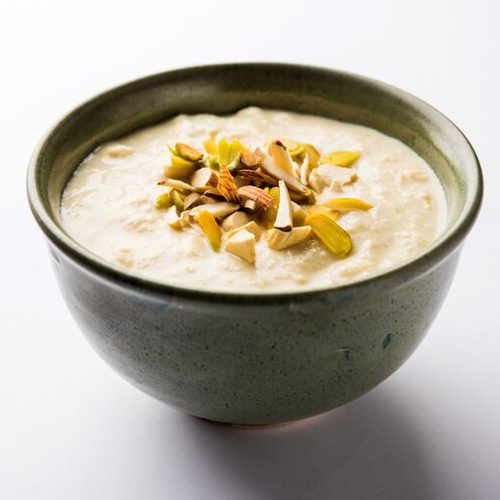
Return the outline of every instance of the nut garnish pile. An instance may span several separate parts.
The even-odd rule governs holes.
[[[223,250],[252,264],[256,263],[256,243],[265,234],[268,246],[274,250],[283,250],[315,237],[335,256],[341,258],[347,256],[352,250],[352,237],[337,223],[343,213],[353,210],[368,210],[373,207],[367,202],[353,198],[332,198],[317,204],[315,195],[327,183],[333,182],[328,176],[332,170],[346,170],[334,182],[345,185],[355,183],[359,177],[348,169],[359,159],[359,152],[341,151],[321,155],[313,145],[272,140],[266,152],[259,148],[252,151],[236,140],[230,142],[223,137],[217,143],[215,132],[204,143],[205,153],[183,143],[176,143],[175,148],[169,147],[172,154],[171,164],[165,167],[164,178],[157,183],[168,188],[156,201],[157,209],[166,210],[167,223],[175,229],[182,230],[190,227],[202,231],[214,251]]]

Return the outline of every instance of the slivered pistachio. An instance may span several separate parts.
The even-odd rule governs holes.
[[[325,206],[331,209],[336,211],[343,212],[354,210],[370,210],[373,206],[367,202],[359,199],[351,198],[332,198],[321,203],[321,205]]]
[[[300,193],[298,193],[294,191],[290,191],[290,196],[292,200],[298,203],[309,204],[315,204],[316,202],[316,198],[315,194],[313,190],[309,189],[307,195],[304,195]]]
[[[243,148],[243,145],[237,140],[235,140],[230,143],[225,139],[221,139],[218,144],[219,162],[220,165],[224,165],[228,167],[233,166],[234,168],[234,162],[239,158],[239,154]]]
[[[320,164],[329,164],[341,167],[350,167],[360,156],[360,152],[356,151],[338,151],[329,153],[321,157],[319,161]]]
[[[179,142],[175,145],[175,149],[180,157],[192,162],[197,163],[203,159],[203,153],[193,148],[187,144],[181,143],[183,142]]]
[[[209,139],[205,140],[203,144],[207,152],[212,155],[217,155],[218,153],[218,149],[217,144],[215,139],[216,135],[216,132],[212,132],[210,135]]]
[[[179,156],[184,159],[195,163],[200,162],[203,158],[204,154],[189,145],[182,143],[176,143],[176,151]]]
[[[173,203],[171,198],[171,194],[169,190],[168,192],[163,193],[156,198],[156,207],[159,209],[167,209],[171,207]]]
[[[352,241],[350,235],[330,217],[322,213],[317,212],[307,216],[305,222],[310,225],[314,233],[332,254],[338,257],[345,257],[352,251]]]
[[[336,221],[338,220],[340,215],[338,211],[335,211],[325,206],[317,204],[318,205],[313,205],[309,207],[308,211],[308,215],[319,213],[326,215]]]
[[[356,172],[348,175],[345,168],[353,164],[359,157],[359,152],[343,151],[329,153],[320,158],[319,152],[312,144],[270,141],[268,154],[258,148],[253,153],[237,140],[229,141],[223,137],[217,144],[214,131],[204,143],[207,155],[184,143],[176,143],[175,148],[169,147],[172,154],[171,165],[165,167],[165,177],[157,184],[169,186],[171,190],[157,197],[156,206],[160,209],[167,209],[166,218],[171,228],[182,229],[191,226],[204,233],[215,252],[220,249],[224,229],[224,250],[253,264],[256,258],[255,247],[262,234],[261,226],[267,227],[266,236],[269,247],[276,250],[288,248],[306,240],[313,234],[337,257],[347,256],[353,247],[349,234],[336,223],[341,212],[352,210],[367,210],[373,207],[368,202],[353,198],[332,198],[318,204],[312,187],[319,192],[326,186],[342,191],[342,186],[357,180]],[[216,219],[222,220],[222,230]]]
[[[175,189],[174,188],[171,192],[171,199],[176,208],[179,213],[184,210],[184,201],[186,197],[186,195]]]
[[[284,181],[280,179],[279,184],[279,204],[276,219],[274,223],[274,228],[284,231],[291,231],[293,224],[293,213],[292,204],[288,190]]]
[[[220,169],[219,160],[217,156],[212,156],[211,158],[210,156],[206,162],[207,167],[215,171],[219,171]]]
[[[296,148],[290,151],[290,154],[294,160],[296,158],[300,161],[298,162],[303,162],[306,156],[310,157],[309,158],[309,163],[311,168],[316,168],[319,162],[320,155],[317,149],[313,145],[302,143],[304,144],[299,144]]]
[[[164,173],[166,177],[174,179],[183,179],[187,178],[195,171],[196,167],[196,163],[187,160],[177,155],[172,155],[171,160],[171,165],[164,166]]]
[[[280,250],[293,246],[306,240],[311,236],[311,227],[307,225],[305,226],[295,227],[290,231],[287,232],[274,228],[267,230],[266,237],[268,245],[271,249]]]
[[[222,233],[213,214],[206,210],[200,210],[197,215],[197,220],[199,225],[203,232],[206,236],[211,246],[214,251],[219,251],[221,244],[221,239]]]

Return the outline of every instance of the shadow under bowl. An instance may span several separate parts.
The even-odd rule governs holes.
[[[359,76],[321,68],[283,64],[257,63],[196,67],[166,72],[134,81],[101,94],[69,113],[50,130],[34,153],[28,173],[28,194],[33,213],[48,240],[55,272],[65,300],[76,321],[98,353],[123,376],[145,392],[189,414],[216,421],[245,425],[265,425],[303,418],[335,408],[363,394],[392,374],[413,352],[429,328],[444,299],[453,278],[462,243],[477,216],[482,196],[482,178],[478,161],[468,141],[449,120],[426,103],[394,87]],[[424,158],[435,171],[446,193],[448,213],[445,231],[427,252],[413,261],[387,273],[346,286],[309,292],[243,295],[202,291],[166,285],[138,277],[92,254],[67,235],[60,222],[59,207],[62,191],[78,163],[100,144],[181,113],[229,114],[249,105],[314,114],[371,127],[402,141]]]

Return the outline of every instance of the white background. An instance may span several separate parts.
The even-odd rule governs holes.
[[[164,2],[93,1],[27,2],[2,0],[0,11],[1,188],[0,203],[0,499],[242,499],[400,499],[479,500],[500,498],[500,265],[500,202],[499,9],[497,1],[281,2]],[[23,183],[29,155],[40,136],[60,115],[97,92],[130,79],[171,68],[200,63],[250,60],[302,62],[349,70],[387,81],[427,100],[454,120],[474,144],[485,171],[486,193],[482,214],[466,246],[452,290],[430,333],[411,360],[390,379],[364,397],[336,411],[291,426],[261,431],[236,430],[208,424],[181,414],[140,393],[113,373],[86,344],[65,308],[51,272],[44,242],[28,211]]]

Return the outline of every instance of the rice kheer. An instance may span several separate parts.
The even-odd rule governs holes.
[[[415,258],[429,247],[443,229],[446,216],[445,195],[434,172],[426,162],[404,144],[373,129],[320,117],[251,107],[225,117],[202,114],[192,116],[180,115],[163,123],[143,129],[100,147],[81,163],[66,186],[61,203],[62,223],[71,237],[97,255],[135,274],[160,282],[190,288],[245,293],[309,290],[339,286],[385,272]]]

